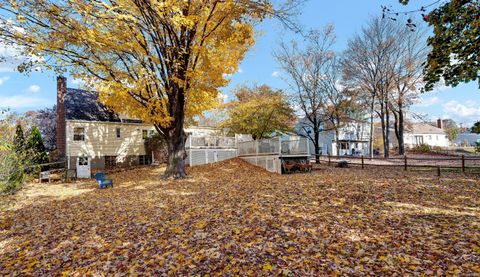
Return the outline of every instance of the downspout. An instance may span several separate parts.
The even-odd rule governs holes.
[[[65,149],[66,151],[65,156],[67,160],[67,169],[69,169],[71,168],[70,165],[69,146],[67,143],[68,129],[69,129],[67,124],[65,123],[66,127],[65,125]],[[66,123],[66,120],[65,121]]]

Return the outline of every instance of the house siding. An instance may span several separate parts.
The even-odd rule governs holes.
[[[76,160],[77,156],[86,156],[91,158],[92,163],[91,165],[92,169],[104,169],[105,165],[105,156],[117,156],[117,165],[131,165],[138,164],[138,155],[146,155],[145,151],[144,140],[142,137],[142,130],[154,130],[153,126],[148,124],[126,123],[99,122],[72,120],[66,120],[66,138],[67,146],[66,153],[69,158],[70,164],[70,168],[75,168]],[[73,134],[76,127],[84,128],[85,137],[84,141],[74,141]],[[120,138],[117,138],[116,128],[120,128]]]
[[[404,142],[406,147],[408,148],[412,148],[416,146],[415,139],[416,136],[421,136],[423,139],[423,143],[433,147],[448,147],[450,143],[446,135],[444,134],[415,134],[408,133],[404,134]]]
[[[370,124],[358,121],[354,122],[345,123],[342,127],[339,128],[339,140],[352,141],[352,144],[356,150],[367,154],[370,134]],[[335,130],[329,130],[320,132],[318,141],[321,155],[337,155],[337,147],[335,137]],[[305,119],[301,119],[296,126],[296,132],[301,135],[306,137],[307,135],[301,126],[308,126],[309,124]],[[315,153],[315,148],[313,142],[309,139],[309,151],[313,156]],[[349,146],[349,149],[340,150],[340,155],[351,154],[351,150],[352,146]],[[363,141],[363,144],[357,141]],[[311,136],[313,136],[312,132]]]

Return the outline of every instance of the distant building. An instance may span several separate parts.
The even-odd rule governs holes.
[[[460,133],[455,141],[455,145],[458,146],[467,147],[471,147],[475,146],[475,143],[480,143],[480,134],[470,133]]]
[[[338,141],[336,138],[335,130],[327,129],[322,125],[320,126],[321,130],[319,138],[320,154],[325,155],[337,155],[337,142],[339,146],[339,155],[367,155],[369,151],[370,125],[368,122],[359,120],[351,120],[343,124],[339,129],[338,136]],[[313,138],[313,128],[309,127],[307,119],[300,119],[297,123],[295,129],[298,134],[305,137],[312,136]],[[313,142],[311,140],[309,148],[311,155],[315,154],[315,150]]]
[[[417,146],[421,144],[425,144],[434,147],[448,147],[450,144],[450,142],[445,131],[442,127],[442,121],[439,119],[437,122],[437,126],[433,126],[429,124],[425,123],[413,123],[405,130],[404,137],[404,141],[406,148],[412,148]]]

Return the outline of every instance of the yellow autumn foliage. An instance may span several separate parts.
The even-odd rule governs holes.
[[[281,91],[273,89],[265,85],[252,87],[239,87],[235,93],[237,99],[231,102],[226,104],[228,119],[222,122],[222,126],[229,129],[231,133],[242,133],[251,134],[254,139],[261,139],[267,137],[276,132],[283,132],[291,130],[294,124],[295,119],[293,110],[288,103],[286,95]]]
[[[1,27],[3,40],[14,42],[30,54],[45,57],[44,61],[48,67],[59,70],[67,70],[76,78],[84,80],[87,88],[99,92],[100,100],[117,111],[166,128],[173,122],[180,108],[188,119],[218,104],[218,88],[228,85],[227,75],[236,72],[245,53],[254,43],[253,23],[263,19],[271,10],[269,1],[229,0],[216,1],[206,0],[178,1],[136,0],[100,1],[78,0],[63,1],[45,0],[40,1],[26,0],[0,0],[0,9],[16,14],[17,21]]]

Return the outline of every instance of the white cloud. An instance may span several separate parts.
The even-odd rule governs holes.
[[[0,77],[0,85],[2,85],[11,78],[8,76],[4,76],[6,77]]]
[[[243,72],[242,68],[239,67],[237,72],[239,73],[243,73]]]
[[[0,44],[0,57],[2,57],[2,61],[0,63],[0,72],[13,72],[17,71],[17,68],[20,63],[28,59],[24,56],[22,56],[20,51],[16,48],[10,45]]]
[[[24,108],[37,107],[37,106],[46,104],[46,103],[45,99],[34,97],[22,95],[15,95],[11,96],[0,96],[0,107],[3,108]]]
[[[13,44],[0,43],[0,57],[2,58],[0,62],[0,72],[17,72],[20,64],[29,62],[38,63],[45,61],[44,58],[38,56],[32,55],[26,55],[22,52],[22,48],[18,46],[12,45]],[[38,71],[40,70],[40,67],[37,65],[33,67],[33,70]]]
[[[452,100],[442,105],[445,116],[453,119],[457,121],[457,122],[466,123],[470,124],[477,121],[480,117],[480,106],[477,102],[472,100],[468,100],[463,103],[461,103],[455,100]]]
[[[272,72],[271,76],[276,78],[280,76],[280,72],[276,71],[275,71],[273,72]]]
[[[40,86],[36,85],[31,85],[31,87],[30,85],[26,91],[30,93],[36,93],[40,91]]]
[[[441,102],[440,98],[435,96],[436,97],[424,98],[426,99],[421,99],[419,103],[415,104],[419,107],[429,107],[440,103]]]

